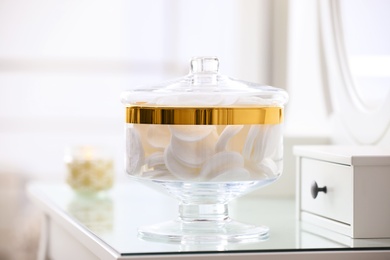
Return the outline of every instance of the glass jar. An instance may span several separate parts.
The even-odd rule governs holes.
[[[112,187],[114,180],[114,164],[113,159],[108,151],[104,147],[88,146],[77,146],[66,149],[64,159],[66,166],[67,174],[66,181],[70,186],[73,189],[80,194],[89,195],[108,190]]]
[[[179,200],[179,219],[170,222],[139,228],[139,234],[146,239],[183,242],[183,240],[200,241],[218,240],[222,239],[232,241],[257,238],[264,239],[268,234],[268,227],[256,227],[234,221],[229,218],[227,204],[230,200],[276,181],[283,172],[283,138],[282,134],[283,116],[283,107],[289,97],[284,90],[229,78],[218,73],[219,61],[214,57],[198,57],[192,59],[190,72],[187,76],[161,85],[133,89],[123,93],[122,102],[126,107],[126,172],[134,179],[161,187]]]

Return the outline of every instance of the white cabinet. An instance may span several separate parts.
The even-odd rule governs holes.
[[[390,238],[390,202],[390,190],[388,186],[390,182],[390,150],[371,146],[338,146],[328,145],[326,146],[300,146],[294,147],[294,152],[297,157],[297,207],[298,217],[303,221],[318,225],[354,238]]]

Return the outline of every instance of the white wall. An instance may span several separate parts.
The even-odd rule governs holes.
[[[120,92],[132,86],[149,84],[185,75],[188,71],[188,60],[195,55],[218,55],[221,63],[221,73],[249,81],[270,83],[269,54],[267,50],[271,45],[269,15],[270,1],[207,0],[197,1],[192,0],[102,1],[53,1],[39,0],[32,2],[25,0],[2,0],[0,7],[0,172],[26,176],[30,178],[63,180],[65,173],[63,157],[65,147],[81,144],[103,144],[110,147],[115,157],[118,179],[127,180],[122,167],[124,141],[123,136],[124,110],[120,100]]]

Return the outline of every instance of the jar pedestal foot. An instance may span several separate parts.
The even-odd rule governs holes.
[[[178,243],[191,243],[198,244],[219,243],[222,241],[232,242],[259,241],[268,239],[269,228],[264,226],[258,226],[250,225],[238,222],[229,218],[226,204],[187,205],[181,204],[179,208],[180,216],[177,220],[170,221],[154,225],[148,226],[140,227],[138,231],[140,238],[147,240]]]

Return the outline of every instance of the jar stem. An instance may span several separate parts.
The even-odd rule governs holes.
[[[183,204],[183,203],[179,205],[179,217],[181,221],[186,222],[200,222],[211,221],[216,222],[221,221],[225,221],[229,219],[228,210],[228,204]]]

